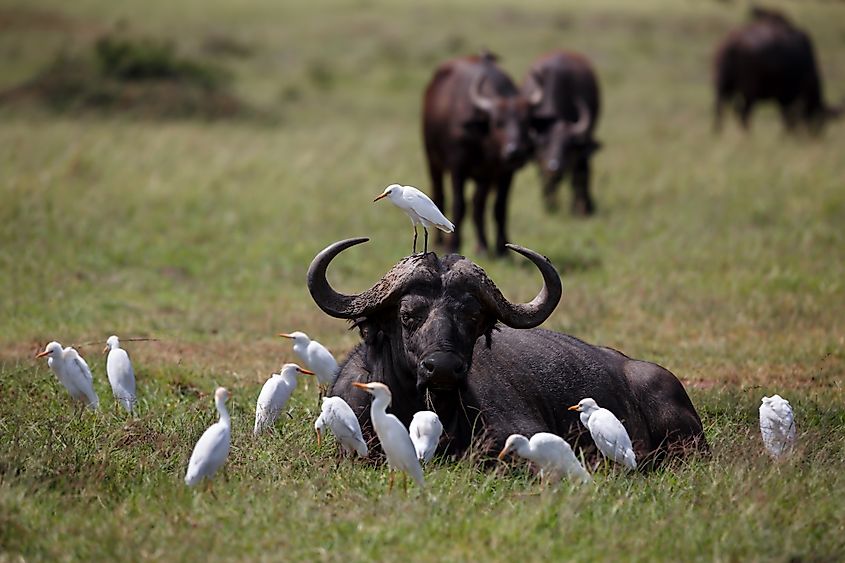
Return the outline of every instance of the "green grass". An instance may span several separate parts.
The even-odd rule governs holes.
[[[271,2],[83,2],[0,3],[0,90],[18,85],[49,65],[59,51],[83,52],[104,32],[124,26],[140,36],[170,40],[186,57],[210,58],[231,76],[233,90],[268,119],[164,120],[55,114],[34,105],[0,107],[0,453],[0,557],[35,559],[189,559],[212,558],[413,559],[837,559],[845,555],[842,463],[845,459],[845,318],[842,313],[845,293],[845,124],[833,123],[821,140],[785,137],[771,107],[757,112],[751,134],[742,135],[732,120],[719,138],[711,134],[709,59],[715,42],[744,16],[745,6],[720,3],[602,2],[443,2],[414,5],[376,0],[320,4]],[[383,468],[336,462],[332,446],[317,452],[310,424],[316,414],[315,388],[297,390],[292,413],[275,434],[256,442],[250,436],[254,399],[264,378],[293,355],[276,332],[305,329],[341,356],[357,342],[357,334],[317,311],[303,283],[313,255],[333,240],[366,234],[372,241],[341,256],[329,276],[347,292],[366,288],[411,248],[407,219],[387,204],[368,203],[391,181],[427,186],[419,129],[420,93],[438,61],[483,47],[501,54],[503,67],[519,80],[533,57],[556,46],[578,48],[593,58],[602,81],[604,109],[597,134],[606,147],[595,158],[594,194],[600,213],[588,221],[543,213],[535,170],[521,171],[512,193],[510,239],[548,255],[563,273],[565,297],[545,326],[661,363],[683,379],[705,423],[714,457],[648,475],[599,474],[593,488],[542,490],[525,469],[488,471],[470,461],[438,464],[427,472],[431,496],[386,494]],[[81,347],[93,369],[104,412],[78,417],[54,377],[31,357],[46,341],[103,342],[109,334],[160,338],[128,346],[137,367],[141,405],[139,419],[129,422],[113,411],[98,345]],[[192,445],[214,414],[209,394],[218,383],[233,388],[234,436],[227,481],[217,480],[215,495],[185,489],[182,479]],[[829,101],[845,97],[845,7],[829,2],[778,3],[813,34]],[[756,426],[758,398],[776,391],[796,407],[801,454],[778,466],[762,456]],[[530,299],[538,289],[537,273],[517,259],[495,261],[475,254],[469,229],[465,252],[483,266],[510,299]],[[247,47],[246,56],[209,55],[203,46],[221,36]]]

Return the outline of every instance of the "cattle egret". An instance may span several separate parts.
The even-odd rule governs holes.
[[[320,342],[310,339],[308,335],[299,331],[291,333],[281,333],[279,336],[293,340],[293,348],[294,352],[303,363],[315,374],[322,391],[328,389],[334,382],[337,376],[338,370],[338,364],[333,356]]]
[[[36,358],[48,357],[48,365],[74,400],[80,401],[92,410],[97,410],[99,403],[99,399],[93,387],[93,377],[88,365],[72,346],[63,349],[60,343],[53,341],[48,344],[43,352],[37,354]]]
[[[584,398],[576,405],[571,406],[568,410],[575,410],[580,412],[580,419],[583,425],[587,427],[598,449],[605,457],[623,465],[630,470],[634,470],[637,466],[636,459],[628,433],[617,417],[607,409],[599,407],[593,398]]]
[[[551,433],[541,432],[533,435],[530,440],[519,434],[513,434],[508,437],[504,446],[497,458],[501,460],[509,453],[514,453],[536,464],[540,469],[541,480],[557,481],[565,477],[575,479],[583,483],[590,482],[592,479],[575,455],[569,444],[563,438]]]
[[[762,439],[766,449],[772,457],[777,458],[792,452],[796,434],[796,427],[793,412],[789,402],[776,394],[771,397],[764,396],[759,410]]]
[[[428,227],[435,227],[447,233],[454,232],[454,225],[446,218],[429,197],[417,188],[410,186],[402,186],[398,184],[391,184],[385,188],[382,194],[375,198],[374,202],[386,197],[395,205],[404,211],[409,216],[414,229],[413,250],[416,254],[417,230],[417,225],[422,224],[424,231],[424,253],[427,253]]]
[[[409,428],[409,433],[415,448],[418,459],[425,464],[432,459],[439,442],[443,429],[442,425],[437,414],[431,411],[419,411],[414,415]]]
[[[388,462],[390,472],[388,492],[392,489],[394,477],[393,470],[403,471],[403,487],[407,487],[406,475],[410,475],[420,488],[424,488],[424,481],[423,472],[413,444],[406,428],[397,417],[386,412],[392,397],[390,389],[384,383],[374,382],[365,384],[354,381],[353,386],[362,389],[373,396],[370,411],[372,423]]]
[[[304,374],[315,375],[312,371],[305,369],[293,363],[286,363],[278,374],[273,374],[264,384],[257,400],[254,430],[254,436],[258,436],[264,430],[273,425],[280,412],[283,410],[297,385],[297,374]]]
[[[120,347],[119,340],[115,334],[107,338],[107,344],[103,352],[108,352],[106,368],[107,374],[115,399],[129,412],[133,410],[136,399],[136,387],[134,370],[127,352]]]
[[[321,444],[321,432],[327,427],[332,432],[346,454],[357,452],[358,456],[364,458],[368,453],[367,445],[363,438],[359,422],[350,406],[341,397],[323,397],[322,402],[321,413],[314,423],[314,427],[317,435],[318,448]]]
[[[215,392],[215,402],[219,415],[219,421],[213,424],[205,431],[197,442],[193,450],[185,477],[185,483],[189,486],[194,486],[204,478],[210,478],[225,462],[229,452],[231,435],[231,421],[225,403],[229,396],[229,392],[224,387],[218,387]]]

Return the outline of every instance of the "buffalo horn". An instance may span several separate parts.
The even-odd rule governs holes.
[[[528,101],[531,106],[537,106],[543,101],[543,90],[541,86],[541,81],[539,75],[535,72],[530,72],[526,81],[528,93]]]
[[[327,314],[337,318],[352,319],[364,316],[383,305],[396,299],[412,279],[422,279],[430,272],[420,263],[430,260],[432,255],[416,255],[405,258],[396,265],[373,286],[360,294],[348,295],[337,292],[330,285],[326,277],[326,271],[331,261],[341,252],[351,247],[368,241],[370,239],[361,237],[343,240],[331,244],[314,258],[307,272],[307,285],[312,297],[317,305]]]
[[[481,88],[486,78],[486,74],[482,72],[475,77],[469,91],[470,100],[475,107],[483,111],[488,113],[492,111],[494,106],[494,101],[490,98],[481,94]]]
[[[498,319],[507,326],[519,329],[524,329],[536,327],[547,319],[559,303],[562,293],[562,286],[560,278],[555,268],[547,258],[534,251],[524,247],[512,244],[506,244],[508,248],[524,256],[533,262],[541,272],[544,281],[542,289],[531,302],[523,304],[516,304],[509,302],[491,280],[485,275],[482,284],[482,297],[490,300],[496,311]]]
[[[578,118],[576,122],[572,123],[569,127],[570,134],[575,136],[580,135],[586,132],[590,126],[591,122],[591,117],[590,112],[585,102],[579,98],[574,101],[578,112]]]

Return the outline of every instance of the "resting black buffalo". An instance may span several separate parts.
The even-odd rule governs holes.
[[[802,122],[812,131],[819,131],[827,120],[840,114],[842,109],[828,107],[823,100],[821,77],[816,60],[813,45],[809,35],[793,24],[782,13],[755,7],[750,22],[732,32],[719,44],[714,58],[715,102],[715,129],[719,131],[724,105],[733,102],[743,128],[748,127],[752,110],[757,101],[772,100],[778,103],[785,127],[790,131]]]
[[[534,251],[514,245],[508,247],[532,261],[545,279],[540,293],[529,304],[510,303],[480,267],[455,253],[439,259],[433,252],[405,257],[371,288],[357,295],[343,295],[332,289],[325,276],[328,265],[339,252],[369,239],[359,238],[333,243],[314,258],[308,272],[308,287],[317,305],[330,316],[351,320],[359,329],[363,342],[344,360],[330,394],[346,399],[361,421],[366,436],[372,437],[369,413],[370,396],[351,385],[355,382],[383,381],[393,392],[392,412],[407,426],[415,412],[428,408],[437,411],[445,430],[439,453],[463,455],[473,442],[488,454],[499,451],[510,433],[553,432],[590,449],[592,441],[579,425],[577,413],[566,409],[588,395],[616,414],[628,429],[639,461],[659,461],[665,454],[707,449],[701,422],[681,383],[672,373],[655,364],[631,359],[614,349],[590,345],[574,337],[537,328],[556,308],[562,291],[559,275],[548,260]]]
[[[465,204],[464,188],[467,180],[474,180],[477,184],[472,206],[479,250],[488,251],[485,229],[485,210],[488,194],[495,189],[494,217],[496,224],[496,252],[504,255],[507,239],[506,224],[507,202],[514,173],[528,161],[531,149],[527,125],[530,104],[539,102],[539,98],[531,100],[523,97],[511,79],[498,66],[494,55],[487,53],[481,56],[470,56],[447,61],[437,68],[425,91],[423,103],[423,136],[429,172],[432,184],[432,200],[440,209],[445,211],[444,174],[450,174],[453,192],[452,219],[455,229],[449,240],[449,250],[456,251],[460,248]],[[438,232],[437,241],[443,236]]]
[[[600,145],[593,136],[600,110],[600,98],[598,80],[590,62],[581,54],[559,50],[540,56],[532,65],[522,85],[522,94],[529,99],[541,98],[541,102],[532,107],[529,124],[537,162],[540,172],[545,202],[548,209],[557,208],[556,192],[566,172],[571,174],[574,196],[571,209],[575,215],[591,215],[595,208],[590,192],[591,158]]]

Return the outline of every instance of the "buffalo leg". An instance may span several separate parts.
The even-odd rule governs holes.
[[[544,175],[541,171],[540,175],[540,179],[542,187],[542,194],[545,206],[545,210],[548,212],[555,212],[558,208],[558,204],[556,194],[560,178],[555,175]]]
[[[494,208],[494,218],[496,222],[497,232],[496,253],[501,256],[506,253],[506,245],[508,241],[506,229],[507,211],[507,202],[511,185],[512,177],[512,173],[504,174],[498,179],[497,188],[497,195]]]
[[[746,97],[738,104],[737,109],[742,127],[746,132],[749,128],[750,118],[755,100],[750,97]]]
[[[591,174],[589,158],[581,157],[574,163],[572,178],[572,182],[574,193],[574,198],[572,208],[572,213],[576,215],[587,216],[594,214],[594,205],[590,193],[590,184]]]
[[[489,184],[481,181],[477,181],[476,190],[473,199],[473,222],[476,230],[478,250],[485,253],[488,251],[488,245],[486,237],[485,212],[487,199],[489,192]]]
[[[454,170],[452,174],[453,194],[454,199],[453,204],[453,222],[455,227],[450,240],[449,249],[452,252],[457,252],[461,244],[461,231],[465,210],[464,192],[465,186],[465,178],[463,174]]]
[[[445,210],[445,195],[443,187],[443,170],[437,165],[429,159],[428,166],[430,179],[432,186],[432,195],[433,203],[441,210]],[[438,245],[443,243],[443,233],[439,231],[435,234],[435,241]]]
[[[800,110],[794,105],[781,101],[779,107],[784,127],[789,132],[794,132],[798,123],[798,114]]]
[[[715,134],[721,132],[722,127],[724,100],[721,95],[717,94],[714,109],[714,115],[713,130]]]

